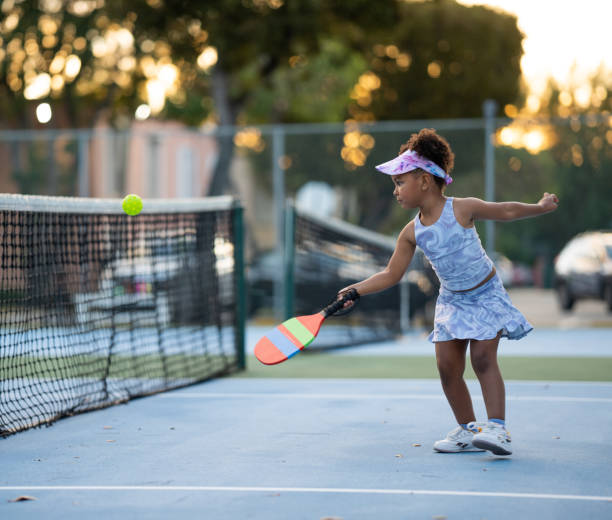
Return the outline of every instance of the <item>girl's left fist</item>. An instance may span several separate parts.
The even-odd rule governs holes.
[[[554,194],[552,194],[545,192],[538,204],[547,212],[554,211],[558,206],[559,201],[558,197]]]

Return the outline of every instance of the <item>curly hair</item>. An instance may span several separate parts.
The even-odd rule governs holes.
[[[411,150],[423,157],[432,161],[442,168],[449,175],[454,166],[454,155],[449,144],[446,139],[436,133],[435,129],[426,128],[421,130],[418,134],[412,134],[409,140],[400,147],[400,154],[407,150]],[[433,176],[435,182],[441,189],[445,187],[444,179]]]

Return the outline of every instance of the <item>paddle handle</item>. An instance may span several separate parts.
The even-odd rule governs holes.
[[[323,309],[321,312],[325,318],[326,318],[334,314],[344,307],[344,304],[348,301],[357,301],[360,297],[360,296],[357,290],[352,288],[345,292],[340,299],[335,301]]]

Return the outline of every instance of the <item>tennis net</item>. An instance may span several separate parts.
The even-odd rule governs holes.
[[[284,296],[288,306],[285,313],[289,316],[317,312],[326,303],[335,297],[337,291],[350,284],[360,281],[385,268],[393,252],[396,242],[391,238],[334,218],[325,218],[289,205],[287,212],[286,260],[288,264],[285,269],[288,277],[285,282],[288,293]],[[353,312],[345,317],[330,320],[322,329],[311,349],[337,347],[392,339],[408,328],[409,312],[408,286],[406,281],[385,291],[362,298]]]
[[[134,218],[123,214],[119,200],[4,195],[0,197],[0,435],[5,436],[64,417],[227,374],[244,368],[244,328],[242,236],[242,208],[230,197],[146,202],[143,212]]]

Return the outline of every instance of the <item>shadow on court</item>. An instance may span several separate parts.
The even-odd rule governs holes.
[[[328,517],[348,519],[465,518],[516,519],[610,518],[612,514],[612,484],[608,475],[612,460],[610,447],[612,383],[508,382],[508,424],[513,435],[514,455],[505,459],[485,453],[436,454],[430,446],[453,427],[450,410],[436,380],[274,379],[229,378],[130,402],[131,403],[62,420],[49,428],[26,431],[1,441],[0,518],[13,519],[40,517],[55,519],[113,518],[317,519]],[[479,421],[484,418],[484,406],[476,382],[470,381]],[[9,502],[24,494],[37,500]]]

